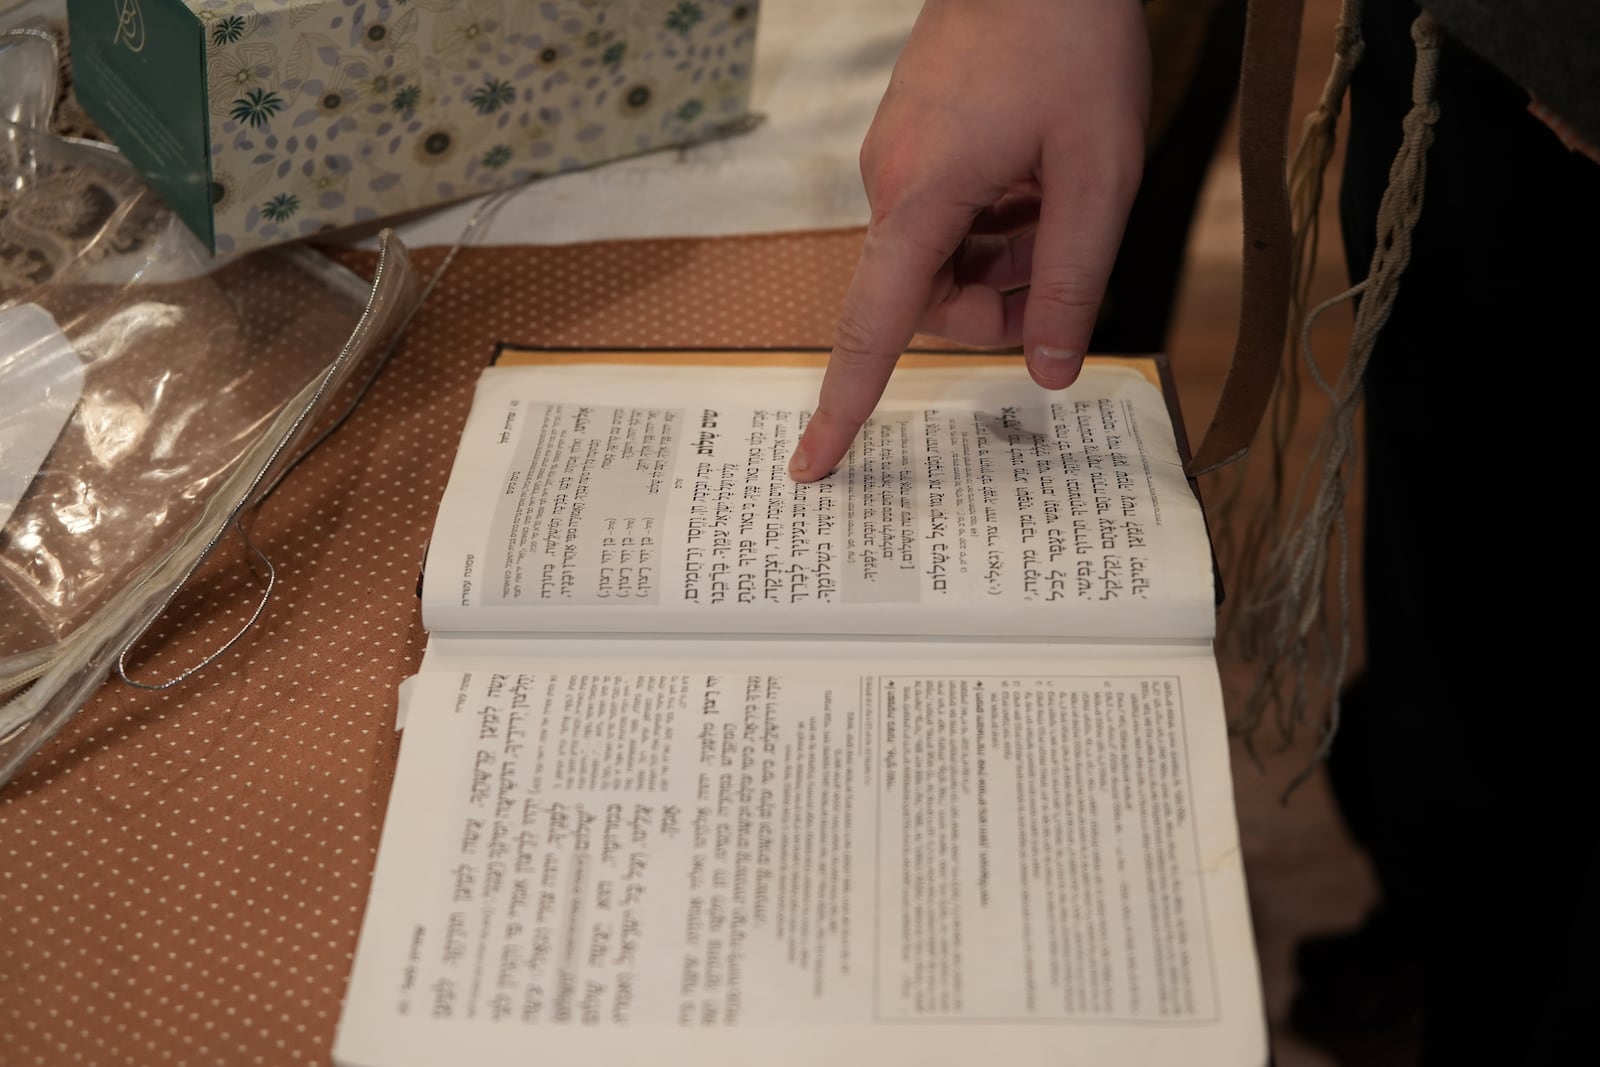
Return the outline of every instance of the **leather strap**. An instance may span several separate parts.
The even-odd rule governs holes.
[[[1236,346],[1213,417],[1190,463],[1190,475],[1199,475],[1244,456],[1266,412],[1277,378],[1285,338],[1291,293],[1293,238],[1286,172],[1288,132],[1302,19],[1302,0],[1248,0],[1238,108],[1239,147],[1243,216],[1242,299]]]

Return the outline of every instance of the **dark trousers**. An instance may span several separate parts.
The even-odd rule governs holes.
[[[1167,351],[1169,332],[1200,194],[1214,161],[1236,97],[1246,10],[1245,0],[1221,0],[1213,11],[1202,43],[1196,52],[1186,88],[1158,139],[1148,147],[1140,188],[1128,218],[1089,349],[1101,353],[1150,353]]]
[[[1411,932],[1423,970],[1423,1064],[1547,1064],[1589,1045],[1600,963],[1600,698],[1593,685],[1600,659],[1595,621],[1600,544],[1593,518],[1600,477],[1600,165],[1568,149],[1526,109],[1528,95],[1467,50],[1447,39],[1438,69],[1438,112],[1420,223],[1393,314],[1375,349],[1366,385],[1364,594],[1368,637],[1366,674],[1351,687],[1328,767],[1348,828],[1370,853],[1391,916]],[[1353,85],[1341,211],[1351,277],[1364,278],[1375,246],[1377,212],[1411,98],[1413,4],[1368,0],[1363,30],[1368,46]]]

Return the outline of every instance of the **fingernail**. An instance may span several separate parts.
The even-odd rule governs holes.
[[[793,476],[803,475],[810,467],[810,457],[803,448],[797,448],[792,455],[788,467],[789,473]]]
[[[1066,382],[1075,379],[1080,370],[1084,356],[1081,352],[1038,345],[1033,351],[1035,366],[1041,375],[1049,380]]]

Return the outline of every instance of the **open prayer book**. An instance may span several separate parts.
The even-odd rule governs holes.
[[[1217,597],[1210,543],[1156,359],[1092,359],[1067,391],[1037,388],[1017,357],[907,355],[844,465],[817,484],[792,483],[785,465],[816,397],[824,356],[813,353],[545,353],[506,349],[481,377],[429,544],[421,596],[429,643],[419,673],[402,685],[400,757],[333,1057],[340,1066],[693,1063],[706,1067],[848,1063],[1259,1067],[1268,1060],[1263,1006],[1239,847],[1214,638]]]

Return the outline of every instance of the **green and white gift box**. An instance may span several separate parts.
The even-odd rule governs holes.
[[[68,10],[74,81],[79,100],[110,137],[214,253],[226,254],[390,218],[543,176],[722,135],[747,117],[759,4],[753,0],[70,0]]]

